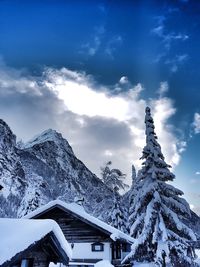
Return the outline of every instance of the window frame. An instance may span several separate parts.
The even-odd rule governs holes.
[[[104,244],[100,242],[96,242],[92,244],[91,243],[91,248],[92,252],[100,252],[104,251]],[[100,249],[95,249],[95,245],[96,246],[100,247]]]

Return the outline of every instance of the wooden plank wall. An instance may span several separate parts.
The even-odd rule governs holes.
[[[39,219],[52,219],[54,220],[58,223],[62,230],[68,242],[72,243],[85,242],[97,242],[97,241],[101,242],[110,241],[110,236],[105,233],[102,232],[94,227],[91,226],[77,218],[72,214],[61,209],[57,207],[54,207],[54,208],[36,217]]]

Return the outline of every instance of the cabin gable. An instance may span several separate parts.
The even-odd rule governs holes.
[[[59,225],[66,239],[69,243],[75,243],[102,242],[106,242],[110,241],[111,243],[110,233],[94,224],[91,222],[66,209],[59,205],[56,205],[52,207],[37,215],[32,218],[37,219],[52,219],[56,221]]]
[[[95,263],[104,259],[110,261],[115,266],[120,266],[122,260],[127,254],[132,240],[129,236],[114,228],[100,220],[86,213],[80,206],[74,205],[76,203],[67,204],[58,200],[57,201],[53,201],[24,217],[35,219],[52,219],[58,223],[67,241],[71,244],[72,252],[72,257],[70,260],[69,266],[94,266]]]

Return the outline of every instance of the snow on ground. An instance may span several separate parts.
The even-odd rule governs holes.
[[[103,260],[98,262],[93,266],[96,267],[115,267],[107,260]]]
[[[62,201],[57,199],[58,200],[51,201],[47,204],[39,208],[25,216],[23,217],[26,218],[32,218],[45,211],[57,205],[58,206],[60,206],[67,210],[72,211],[70,212],[74,213],[88,221],[88,223],[92,223],[105,230],[110,233],[110,237],[115,241],[118,239],[123,239],[132,243],[134,242],[134,239],[129,236],[128,235],[113,227],[98,219],[91,215],[86,212],[85,212],[84,208],[79,205],[75,203],[66,203]]]
[[[23,251],[31,245],[40,240],[49,233],[53,232],[58,240],[62,248],[68,256],[70,258],[72,254],[71,248],[64,236],[60,228],[56,222],[52,220],[48,220],[18,219],[14,219],[0,218],[0,235],[1,239],[0,246],[0,265],[9,260],[18,253]]]

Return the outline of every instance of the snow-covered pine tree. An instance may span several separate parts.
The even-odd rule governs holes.
[[[134,200],[135,196],[137,192],[137,177],[136,170],[134,165],[132,165],[132,183],[131,187],[129,191],[129,210],[132,206],[132,204]]]
[[[137,178],[135,166],[133,164],[132,166],[132,184],[131,189],[133,189],[135,185],[136,181],[136,176]]]
[[[133,204],[135,197],[137,193],[137,177],[136,170],[134,165],[132,165],[132,183],[131,187],[129,191],[129,200],[128,198],[129,203],[126,205],[128,205],[127,222],[127,228],[130,232],[130,228],[133,223],[132,219],[132,215],[134,211],[133,208],[134,208]]]
[[[107,218],[107,222],[114,227],[126,233],[128,232],[127,227],[126,211],[124,207],[122,206],[120,197],[119,192],[120,189],[124,189],[128,187],[129,186],[125,184],[123,180],[125,179],[126,175],[122,173],[119,169],[110,169],[110,165],[113,163],[110,161],[106,163],[105,167],[101,167],[102,173],[102,179],[105,184],[112,190],[113,194],[114,205],[112,207],[109,211],[108,214]]]
[[[102,180],[113,192],[114,190],[114,189],[118,188],[118,190],[122,189],[124,190],[129,187],[128,186],[125,182],[124,184],[124,179],[126,178],[126,174],[124,174],[118,169],[110,169],[110,167],[112,164],[112,162],[110,161],[108,161],[105,166],[106,167],[101,167]]]
[[[182,219],[185,217],[190,216],[190,209],[188,203],[180,196],[184,193],[166,182],[174,180],[175,176],[170,172],[169,168],[170,166],[165,162],[164,157],[161,151],[161,147],[157,141],[157,137],[154,131],[154,122],[151,116],[150,108],[147,106],[145,120],[146,128],[146,145],[143,150],[143,156],[140,158],[144,160],[142,170],[138,173],[137,182],[137,187],[138,191],[134,199],[131,217],[133,223],[130,230],[130,234],[135,240],[131,251],[127,256],[124,261],[129,260],[132,262],[154,262],[156,266],[173,266],[178,267],[195,266],[193,259],[192,250],[190,246],[190,241],[196,240],[195,235],[191,229],[183,223]]]
[[[108,223],[112,226],[116,228],[125,233],[128,233],[126,217],[125,218],[126,211],[124,208],[123,206],[122,208],[120,197],[118,193],[118,192],[115,191],[114,194],[114,202],[113,206],[110,211],[108,215]]]

